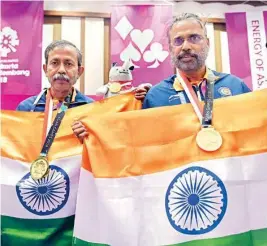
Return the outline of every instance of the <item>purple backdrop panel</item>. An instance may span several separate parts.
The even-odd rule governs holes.
[[[172,19],[172,5],[136,5],[118,6],[112,6],[111,23],[111,62],[117,62],[120,66],[126,59],[131,59],[131,60],[135,67],[133,74],[133,84],[136,86],[143,82],[148,82],[155,84],[159,82],[163,79],[173,74],[173,69],[171,65],[166,32],[167,23]]]
[[[2,109],[14,109],[14,98],[24,98],[28,96],[34,95],[39,93],[41,89],[41,81],[42,31],[44,13],[43,12],[43,1],[29,1],[25,2],[19,1],[5,1],[1,3],[1,19],[0,42],[1,49],[0,74],[2,105]]]
[[[15,110],[19,103],[25,99],[29,97],[29,95],[1,95],[1,109],[11,110]]]
[[[225,18],[226,16],[226,26],[228,38],[229,49],[230,65],[231,73],[237,76],[243,80],[247,84],[250,89],[252,89],[251,71],[250,64],[250,60],[248,40],[247,32],[246,13],[245,12],[241,13],[226,13]]]
[[[265,30],[266,38],[265,43],[267,44],[267,11],[264,11],[263,14],[264,18],[264,22],[265,28],[266,32]],[[267,45],[266,47],[267,50]]]

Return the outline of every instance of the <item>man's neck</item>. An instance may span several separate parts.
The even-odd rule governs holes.
[[[60,101],[64,101],[65,98],[71,93],[72,89],[72,88],[69,90],[59,90],[52,87],[51,86],[51,90],[50,90],[52,98],[55,99],[56,99]]]
[[[178,72],[181,72],[184,76],[188,78],[191,83],[191,81],[193,82],[202,80],[204,77],[206,72],[206,68],[205,66],[196,71],[188,71],[186,72],[178,70],[180,71]]]

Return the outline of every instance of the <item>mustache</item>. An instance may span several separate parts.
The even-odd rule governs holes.
[[[194,53],[193,53],[190,51],[185,51],[183,52],[176,57],[179,59],[181,59],[185,57],[185,56],[189,56],[193,57],[198,58],[198,55]]]
[[[53,81],[56,80],[64,80],[68,82],[70,81],[70,79],[67,75],[63,74],[55,74],[53,77]]]

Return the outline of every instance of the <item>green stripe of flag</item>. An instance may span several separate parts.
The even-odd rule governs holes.
[[[208,239],[196,240],[188,242],[169,245],[167,246],[267,246],[267,227],[266,229],[256,230],[243,233],[239,234],[233,235],[217,238]],[[107,244],[105,244],[89,242],[84,241],[77,238],[74,238],[74,240],[73,245],[78,246],[110,246]]]
[[[79,239],[75,237],[73,241],[73,245],[82,246],[109,246],[111,245],[99,243],[87,242]]]
[[[267,246],[267,227],[266,229],[256,230],[243,233],[217,238],[212,239],[196,240],[188,242],[177,244],[167,245],[170,246],[221,246]]]
[[[2,245],[9,246],[71,246],[72,244],[74,221],[74,216],[64,218],[54,219],[24,219],[16,218],[5,216],[1,216],[1,241]]]

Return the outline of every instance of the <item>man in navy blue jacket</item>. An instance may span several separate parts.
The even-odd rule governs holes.
[[[51,43],[45,50],[45,64],[43,65],[43,69],[51,86],[49,89],[42,90],[38,95],[27,98],[18,105],[17,110],[20,111],[31,111],[44,112],[47,106],[48,99],[53,102],[52,109],[55,110],[59,109],[61,105],[64,101],[70,101],[69,108],[75,107],[93,102],[93,99],[86,96],[73,87],[84,71],[84,67],[82,65],[82,55],[79,49],[75,45],[68,41],[64,40],[59,40]],[[81,121],[75,121],[72,127],[74,133],[82,143],[84,137],[87,136],[87,132]],[[135,98],[139,100],[143,100],[146,94],[147,90],[146,88],[138,88],[135,92]]]
[[[39,95],[33,96],[28,98],[20,103],[17,108],[18,111],[34,111],[41,112],[45,111],[46,100],[48,95],[46,94],[50,93],[53,100],[54,106],[53,104],[55,110],[60,102],[65,101],[68,96],[72,94],[71,102],[69,106],[70,108],[93,102],[93,99],[86,96],[81,93],[73,87],[76,82],[83,72],[84,68],[82,65],[82,55],[79,49],[75,45],[70,42],[63,40],[53,41],[46,49],[45,52],[45,64],[43,65],[43,69],[50,84],[51,85],[50,89],[41,91]]]
[[[205,63],[208,55],[209,47],[209,42],[205,25],[197,15],[186,13],[174,19],[168,30],[169,45],[172,63],[180,74],[184,77],[186,77],[191,84],[199,100],[204,100],[207,78],[211,75],[216,78],[214,86],[214,97],[215,99],[223,97],[236,95],[249,92],[251,91],[242,80],[235,76],[228,74],[220,73],[211,70],[207,68]],[[174,85],[176,75],[172,75],[150,89],[145,98],[143,105],[144,109],[148,108],[184,104],[190,102],[182,86]]]

